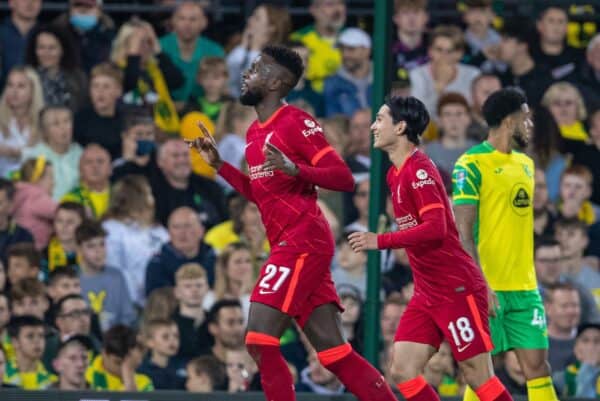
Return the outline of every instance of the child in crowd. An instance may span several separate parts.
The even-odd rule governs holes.
[[[144,321],[143,328],[143,332],[145,344],[149,350],[149,354],[137,371],[151,378],[155,389],[159,390],[164,389],[170,389],[172,390],[184,388],[184,379],[178,375],[178,368],[173,357],[177,354],[180,343],[180,337],[178,327],[175,321],[167,319]]]
[[[105,331],[117,324],[131,325],[136,320],[136,312],[128,292],[125,280],[121,272],[113,267],[106,266],[106,246],[105,241],[106,233],[99,222],[85,221],[75,230],[75,235],[80,264],[81,293],[89,302],[94,312],[99,315],[101,331]]]
[[[7,273],[8,281],[12,287],[21,280],[27,278],[31,278],[38,279],[40,275],[41,257],[40,253],[35,248],[33,244],[27,243],[17,243],[10,246],[7,251],[7,265],[8,263]]]
[[[559,211],[562,216],[566,218],[575,217],[585,222],[588,226],[600,221],[600,207],[594,204],[590,201],[594,177],[588,168],[580,165],[573,165],[564,170],[560,182],[560,196]]]
[[[73,115],[69,108],[62,106],[46,106],[40,113],[40,125],[44,140],[33,147],[24,149],[22,156],[22,160],[43,156],[52,164],[55,177],[60,177],[60,179],[55,179],[52,194],[53,199],[57,201],[65,194],[78,184],[79,180],[79,160],[82,153],[82,147],[78,144],[72,142],[73,132]]]
[[[20,387],[25,390],[42,390],[47,389],[56,381],[56,377],[52,374],[48,372],[41,361],[41,359],[45,346],[45,326],[42,320],[34,316],[26,315],[14,317],[10,321],[8,330],[15,353],[15,358],[7,360],[4,376],[4,382],[10,384]]]
[[[137,333],[129,327],[117,324],[104,334],[102,352],[91,363],[86,372],[86,378],[92,390],[111,391],[120,391],[145,392],[154,390],[151,379],[147,376],[135,372],[142,362],[143,354],[143,348],[137,343]]]
[[[215,56],[209,56],[203,58],[199,65],[197,73],[196,81],[203,91],[203,95],[192,95],[188,101],[184,109],[184,114],[191,111],[199,111],[208,116],[214,122],[216,122],[224,105],[233,99],[228,94],[228,85],[229,75],[226,63],[224,58]]]
[[[338,240],[338,251],[336,255],[337,262],[337,266],[332,272],[332,278],[337,287],[344,284],[349,284],[357,288],[360,292],[361,299],[366,299],[366,270],[367,256],[366,252],[354,252],[351,247],[347,239],[347,235],[342,235],[342,239]]]
[[[86,216],[84,207],[80,204],[73,202],[63,202],[59,204],[55,214],[53,226],[54,226],[54,236],[51,238],[47,248],[43,252],[43,258],[42,265],[43,269],[47,274],[53,271],[58,267],[72,267],[78,265],[76,248],[75,229],[82,223]]]
[[[187,365],[187,379],[185,388],[188,392],[207,393],[223,389],[227,378],[225,368],[221,362],[215,357],[211,355],[204,355],[191,360]]]
[[[41,320],[45,320],[46,313],[50,305],[46,293],[46,286],[35,278],[26,278],[19,281],[13,286],[11,288],[10,297],[12,316],[34,316]]]
[[[41,155],[24,162],[20,170],[20,182],[17,182],[12,211],[15,221],[21,226],[31,232],[34,238],[35,244],[37,249],[42,249],[48,244],[52,231],[52,225],[57,205],[55,201],[51,197],[55,181],[55,169],[45,156]]]
[[[68,266],[70,267],[61,267],[56,269],[49,274],[47,282],[47,293],[51,300],[53,305],[57,303],[59,300],[68,295],[77,294],[77,295],[81,294],[81,287],[79,275],[77,271],[74,267]]]

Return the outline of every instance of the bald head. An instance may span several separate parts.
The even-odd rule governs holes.
[[[80,158],[79,166],[80,170],[80,175],[82,183],[96,191],[103,191],[109,186],[109,178],[112,172],[110,155],[106,149],[99,145],[95,144],[89,144],[84,150]]]
[[[200,220],[198,213],[189,207],[181,207],[174,210],[169,217],[168,222],[168,229],[173,247],[190,258],[196,256],[199,251],[200,245],[205,232],[205,229]]]

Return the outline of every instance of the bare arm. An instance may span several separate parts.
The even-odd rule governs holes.
[[[454,205],[454,211],[457,227],[463,247],[475,261],[479,267],[480,266],[478,253],[473,234],[474,228],[478,213],[476,205],[468,204]]]

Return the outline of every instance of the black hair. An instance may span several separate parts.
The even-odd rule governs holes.
[[[560,246],[560,243],[554,237],[545,235],[546,236],[542,236],[535,238],[534,245],[534,252],[543,247],[553,247]]]
[[[35,29],[30,35],[26,45],[25,54],[25,64],[35,67],[39,67],[39,62],[36,51],[38,38],[42,34],[50,34],[56,38],[62,48],[62,55],[60,59],[60,67],[66,71],[72,71],[78,69],[80,66],[80,58],[75,49],[75,46],[68,33],[67,33],[60,27],[53,24],[43,25]]]
[[[563,12],[567,18],[568,21],[569,17],[569,14],[567,9],[562,5],[555,1],[545,1],[540,3],[538,7],[536,18],[538,21],[544,18],[547,12],[552,9],[559,10]]]
[[[71,344],[76,343],[83,347],[88,351],[95,351],[95,348],[91,339],[91,338],[85,335],[74,335],[69,337],[64,341],[59,344],[56,353],[58,357],[64,349]]]
[[[44,322],[40,319],[34,316],[30,315],[25,315],[21,316],[15,316],[11,318],[8,327],[8,333],[11,338],[15,338],[19,336],[21,330],[25,327],[43,327],[45,326]]]
[[[505,23],[502,29],[501,33],[503,37],[510,38],[517,40],[519,43],[523,43],[527,44],[530,49],[531,47],[531,42],[536,36],[536,32],[534,28],[531,24],[529,20],[521,18],[514,19],[508,19]]]
[[[208,314],[208,320],[207,318],[208,323],[216,323],[219,315],[220,311],[225,308],[229,308],[233,307],[238,308],[242,308],[240,301],[235,299],[222,299],[222,300],[215,302],[211,308]]]
[[[136,347],[137,343],[137,332],[127,326],[119,324],[112,327],[104,333],[103,340],[103,349],[106,354],[123,358],[127,356],[132,349]]]
[[[385,103],[389,108],[393,123],[396,124],[402,121],[406,122],[406,128],[404,132],[407,136],[408,140],[416,145],[420,145],[420,138],[430,122],[430,116],[425,106],[421,101],[414,97],[404,97],[396,96],[387,99]]]
[[[86,211],[84,206],[80,203],[79,203],[72,201],[63,201],[58,205],[57,210],[65,210],[75,212],[79,216],[82,221],[85,220],[86,216]]]
[[[262,53],[274,59],[276,63],[283,67],[287,70],[294,76],[294,80],[291,84],[290,89],[296,86],[304,71],[304,68],[302,60],[298,53],[291,49],[284,46],[270,45],[262,49]]]
[[[75,237],[77,245],[81,245],[82,243],[98,237],[106,238],[107,234],[102,225],[98,222],[90,220],[85,220],[75,229]]]
[[[512,87],[507,87],[499,90],[491,94],[482,106],[482,113],[487,124],[491,128],[495,128],[499,127],[505,118],[514,113],[520,111],[523,104],[527,103],[527,99],[524,93],[520,89]]]
[[[79,275],[75,268],[71,266],[60,266],[55,269],[49,273],[48,280],[48,285],[51,286],[55,284],[59,279],[64,278],[68,278],[72,279],[79,278]]]
[[[12,181],[5,178],[0,178],[0,191],[5,191],[6,195],[9,200],[13,200],[15,192],[15,186],[13,182]]]

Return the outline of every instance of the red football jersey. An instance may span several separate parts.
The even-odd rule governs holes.
[[[315,184],[329,189],[350,191],[353,187],[353,179],[350,171],[343,161],[325,139],[322,128],[310,115],[295,107],[285,104],[263,123],[256,121],[250,126],[247,133],[245,154],[248,167],[248,175],[243,174],[225,162],[219,172],[237,191],[256,203],[260,211],[267,236],[273,250],[282,248],[286,250],[325,254],[334,254],[334,240],[331,230],[318,205]],[[264,151],[266,141],[276,147],[299,167],[299,175],[290,176],[278,170],[272,171],[263,170],[262,166],[265,161]]]
[[[391,167],[387,175],[387,182],[391,192],[395,218],[398,227],[396,232],[378,235],[378,248],[405,248],[409,258],[415,284],[414,298],[431,305],[452,301],[458,293],[470,293],[485,286],[484,278],[479,268],[469,254],[463,249],[455,223],[452,210],[439,172],[429,157],[419,150],[415,150],[406,160],[401,168]]]

